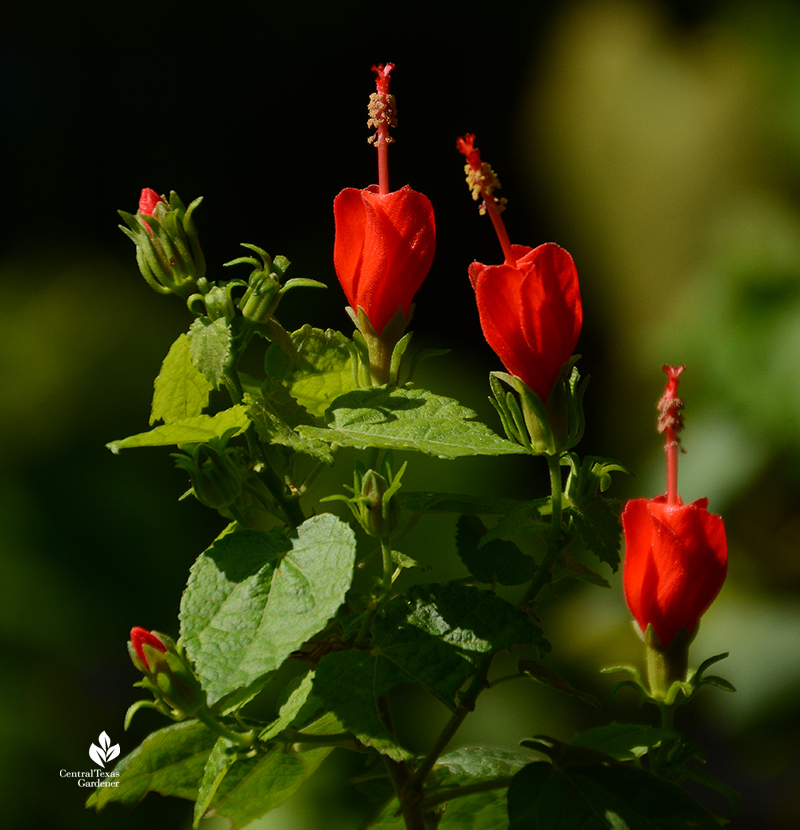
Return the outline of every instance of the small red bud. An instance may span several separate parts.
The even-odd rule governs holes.
[[[152,216],[155,209],[158,203],[165,203],[160,195],[150,188],[144,188],[142,191],[139,202],[139,213]]]
[[[131,629],[131,642],[137,655],[142,662],[148,669],[150,668],[143,649],[143,645],[148,645],[165,654],[168,649],[161,640],[152,633],[140,627],[135,627]]]

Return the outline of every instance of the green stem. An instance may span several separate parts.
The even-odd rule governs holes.
[[[443,803],[449,802],[457,798],[463,797],[478,793],[507,788],[512,781],[514,776],[504,776],[446,790],[425,798],[418,805],[421,811],[425,812]]]
[[[370,750],[358,741],[352,733],[347,732],[325,735],[303,733],[293,729],[286,729],[269,740],[280,740],[288,744],[299,744],[310,749],[323,746],[329,746],[338,747],[360,752],[369,752]]]
[[[381,538],[381,548],[383,572],[381,587],[384,594],[388,594],[392,588],[392,579],[394,572],[394,563],[392,557],[392,548],[389,540],[385,538]]]
[[[408,783],[407,790],[421,792],[426,778],[466,718],[475,708],[476,701],[481,692],[488,687],[488,675],[494,655],[488,654],[481,658],[478,665],[478,669],[469,687],[461,698],[457,708]]]
[[[558,456],[554,455],[546,455],[550,477],[552,508],[550,530],[547,543],[547,551],[521,603],[522,606],[533,602],[540,591],[551,579],[551,571],[561,550],[560,544],[562,527],[563,494],[561,468]]]
[[[653,762],[653,768],[656,773],[661,773],[666,767],[668,763],[668,756],[674,744],[674,742],[665,738],[661,742]],[[664,731],[672,731],[674,728],[674,705],[658,704],[661,717],[661,726]]]
[[[255,730],[244,734],[234,732],[215,719],[207,710],[200,708],[197,713],[198,719],[208,727],[213,733],[230,741],[243,748],[253,748],[256,736]]]

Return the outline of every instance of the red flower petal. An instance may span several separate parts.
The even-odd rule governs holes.
[[[624,590],[629,609],[643,631],[651,624],[663,646],[668,646],[677,632],[684,626],[690,635],[723,586],[727,570],[727,543],[722,518],[707,511],[707,498],[688,505],[667,505],[665,495],[652,500],[639,499],[628,502],[622,516],[626,547],[624,570]]]
[[[152,215],[157,204],[165,201],[155,191],[150,188],[146,188],[142,190],[139,202],[139,213],[147,215]]]
[[[470,266],[469,275],[474,288],[482,327],[486,340],[500,358],[509,373],[517,376],[545,402],[548,398],[559,372],[572,355],[582,326],[582,308],[577,271],[571,254],[551,242],[533,249],[525,246],[511,246],[516,258],[515,267],[507,264],[486,266],[476,262]]]
[[[407,186],[387,194],[380,194],[376,186],[361,190],[347,187],[334,200],[335,235],[334,250],[334,264],[338,278],[353,309],[363,308],[376,332],[380,334],[399,307],[407,317],[413,297],[429,272],[435,249],[435,224],[432,206],[428,198]]]
[[[137,655],[144,665],[149,669],[149,665],[142,646],[146,644],[163,653],[167,651],[166,647],[158,637],[152,633],[140,627],[133,627],[130,634],[132,643]]]

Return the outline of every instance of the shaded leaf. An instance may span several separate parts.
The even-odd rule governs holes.
[[[197,828],[199,822],[205,814],[225,776],[236,761],[236,745],[230,741],[220,737],[212,749],[205,766],[202,780],[198,791],[194,809],[193,822],[193,827]]]
[[[709,812],[677,786],[638,767],[617,764],[583,763],[557,765],[546,762],[533,762],[514,777],[508,791],[509,830],[552,830],[556,828],[579,828],[589,830],[718,830],[723,826]]]
[[[534,646],[542,653],[549,651],[550,647],[541,630],[532,618],[505,600],[486,590],[456,582],[414,586],[408,593],[410,608],[408,623],[469,654],[492,653],[519,645]]]
[[[398,494],[404,509],[414,512],[437,513],[453,513],[473,515],[506,514],[525,502],[511,499],[495,499],[487,497],[478,497],[469,495],[432,492],[402,491]]]
[[[333,456],[329,446],[323,442],[303,435],[296,430],[297,425],[314,423],[312,417],[301,407],[284,386],[274,379],[268,378],[257,394],[247,393],[245,399],[248,414],[252,421],[259,437],[264,444],[277,444],[288,447],[294,451],[312,455],[324,460],[329,464],[333,463]]]
[[[508,820],[505,788],[463,796],[446,802],[446,809],[437,825],[437,830],[501,830],[507,826]],[[385,807],[375,821],[369,824],[370,830],[405,830],[406,826],[402,815],[397,816],[398,804],[393,798]]]
[[[463,747],[440,757],[436,767],[445,767],[451,774],[468,778],[474,781],[490,779],[514,775],[530,762],[530,757],[520,752],[490,747]]]
[[[328,709],[336,715],[345,727],[354,732],[362,742],[397,760],[408,757],[384,724],[380,699],[393,687],[403,683],[420,685],[452,706],[455,693],[474,670],[472,663],[460,654],[458,650],[413,625],[404,624],[407,609],[399,602],[388,609],[388,619],[379,618],[374,625],[372,647],[368,650],[354,650],[335,652],[327,655],[319,663],[314,681],[314,692]]]
[[[519,670],[533,679],[562,693],[580,698],[584,702],[596,708],[602,708],[597,698],[589,693],[576,689],[570,683],[548,667],[537,661],[529,659],[522,659],[518,663]]]
[[[469,571],[478,581],[488,584],[516,585],[530,581],[536,573],[537,564],[534,559],[526,555],[512,542],[501,539],[494,539],[482,544],[487,531],[481,520],[474,516],[462,515],[457,521],[456,544],[458,554]]]
[[[572,745],[596,750],[604,753],[619,761],[633,760],[646,754],[651,749],[659,745],[664,738],[674,736],[673,732],[641,724],[623,724],[617,722],[594,728],[580,734],[573,740]]]
[[[294,794],[332,751],[331,746],[319,746],[301,751],[289,750],[281,746],[275,746],[262,755],[238,761],[228,772],[221,783],[211,804],[213,814],[228,818],[231,822],[231,830],[239,830],[279,805]],[[339,731],[341,727],[332,716],[326,716],[302,731],[312,734],[328,734]]]
[[[602,561],[610,565],[615,572],[618,568],[620,559],[621,527],[619,516],[619,505],[600,496],[596,496],[580,507],[573,503],[569,504],[569,513],[573,519],[578,536],[585,547]]]
[[[114,769],[120,774],[117,787],[107,787],[97,788],[87,801],[87,806],[101,810],[109,803],[116,802],[131,806],[135,805],[149,792],[157,792],[163,795],[192,799],[196,798],[206,762],[217,739],[204,725],[194,720],[168,726],[149,735],[140,746],[120,761]]]

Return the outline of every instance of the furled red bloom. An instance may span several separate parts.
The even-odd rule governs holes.
[[[473,133],[457,139],[457,149],[466,157],[465,173],[474,200],[481,202],[481,213],[488,213],[497,234],[505,259],[502,265],[487,265],[474,261],[467,272],[475,292],[482,329],[486,340],[501,360],[509,373],[519,378],[546,403],[561,370],[572,356],[581,329],[583,316],[577,271],[571,254],[551,242],[534,248],[511,244],[500,214],[505,206],[505,199],[498,199],[492,192],[501,185],[490,165],[482,161]]]
[[[727,544],[723,519],[707,511],[708,499],[702,499],[687,505],[680,503],[669,506],[666,495],[650,500],[638,499],[628,502],[622,515],[626,547],[624,570],[624,590],[628,607],[643,632],[651,624],[663,646],[667,647],[682,626],[691,636],[703,614],[715,599],[725,580],[727,569]]]
[[[132,646],[136,654],[146,668],[150,669],[143,647],[145,644],[165,654],[167,650],[166,645],[154,634],[140,627],[133,627],[130,634]]]
[[[156,207],[159,202],[164,203],[164,199],[153,190],[150,188],[144,188],[142,191],[139,202],[139,213],[147,215],[152,215]]]
[[[485,265],[475,262],[469,267],[469,276],[474,289],[483,333],[488,343],[498,356],[509,373],[518,377],[546,403],[560,370],[573,354],[582,324],[582,308],[577,271],[571,255],[557,244],[547,243],[534,248],[512,244],[514,263],[507,261],[501,265]]]
[[[408,318],[412,300],[431,267],[435,248],[435,227],[433,209],[427,197],[405,186],[399,190],[381,194],[377,185],[362,189],[348,188],[339,193],[334,202],[335,233],[334,264],[337,275],[352,309],[357,313],[359,306],[363,309],[376,333],[380,334],[400,307]]]
[[[677,396],[678,378],[684,367],[664,366],[669,378],[664,395],[659,402],[659,431],[665,433],[668,471],[668,492],[654,499],[636,499],[628,502],[622,515],[622,520],[626,547],[623,579],[626,602],[643,633],[650,624],[665,650],[683,627],[691,637],[701,617],[719,593],[727,573],[727,543],[723,519],[707,511],[708,498],[685,505],[677,492],[678,431],[683,427],[683,401]]]
[[[426,196],[413,190],[407,185],[396,191],[389,191],[388,146],[393,140],[388,129],[396,126],[396,108],[394,96],[389,93],[390,77],[394,64],[372,66],[376,76],[376,91],[370,96],[368,128],[376,130],[369,140],[378,150],[378,184],[362,189],[346,188],[334,200],[335,237],[334,248],[334,268],[356,318],[359,307],[363,309],[375,334],[379,336],[400,308],[407,319],[413,298],[427,275],[432,263],[435,247],[435,225],[432,205]]]

